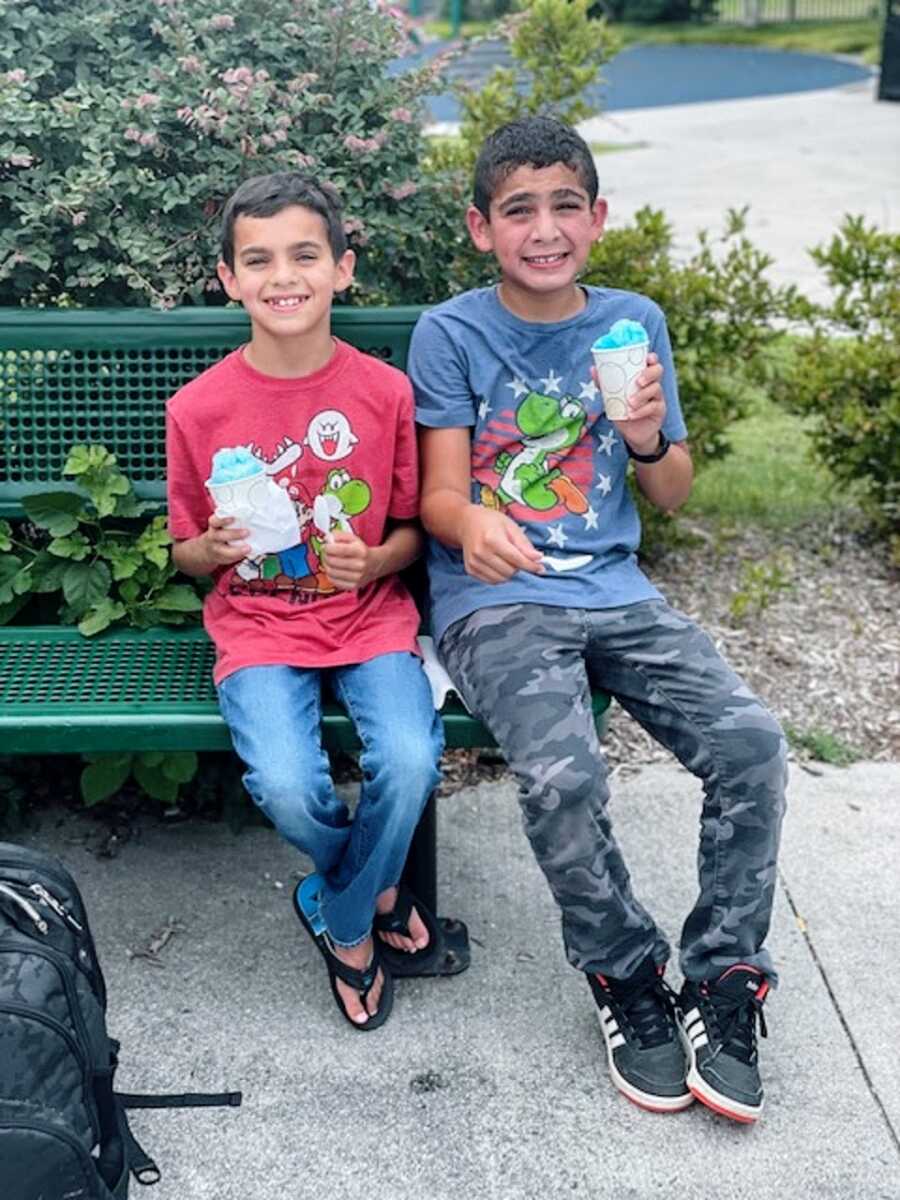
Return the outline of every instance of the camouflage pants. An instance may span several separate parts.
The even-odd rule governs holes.
[[[779,724],[719,655],[709,637],[692,621],[656,599],[615,609],[581,610],[527,604],[482,609],[450,626],[441,641],[441,655],[468,706],[489,727],[517,778],[525,831],[562,912],[563,936],[569,961],[577,968],[624,978],[651,952],[658,964],[669,958],[669,943],[635,895],[607,814],[607,769],[593,722],[590,698],[591,685],[606,690],[658,741],[702,781],[704,794],[699,849],[699,896],[682,929],[680,964],[685,978],[710,979],[737,961],[756,966],[776,983],[772,960],[763,945],[770,923],[786,778],[786,746]]]

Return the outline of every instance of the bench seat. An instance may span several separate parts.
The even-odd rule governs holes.
[[[0,627],[0,752],[12,755],[134,751],[231,750],[231,740],[218,708],[212,677],[214,650],[202,627],[155,628],[144,631],[120,628],[89,639],[72,627],[46,625]],[[450,697],[441,712],[448,748],[487,748],[496,744],[484,726],[468,714],[457,698]],[[324,740],[328,748],[351,752],[360,748],[353,727],[341,708],[332,701],[324,708]],[[594,712],[599,720],[609,701],[605,693],[594,695]]]

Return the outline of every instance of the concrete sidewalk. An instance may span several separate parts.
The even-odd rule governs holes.
[[[900,764],[877,763],[811,774],[793,768],[772,946],[783,983],[766,1005],[770,1036],[760,1047],[768,1107],[758,1127],[734,1125],[698,1105],[672,1117],[647,1114],[622,1099],[609,1082],[593,1005],[583,981],[564,961],[556,911],[520,828],[512,784],[488,783],[441,800],[442,912],[467,920],[473,940],[473,966],[457,978],[400,982],[391,1023],[366,1037],[352,1032],[334,1008],[321,959],[292,916],[289,889],[306,864],[267,828],[233,835],[222,825],[162,826],[148,819],[113,861],[90,854],[91,817],[50,814],[27,842],[59,852],[82,885],[110,991],[110,1030],[123,1042],[119,1087],[128,1090],[244,1090],[243,1109],[136,1113],[133,1127],[164,1173],[153,1200],[458,1200],[552,1200],[573,1195],[598,1200],[771,1200],[896,1200],[900,1195],[900,994],[894,986],[900,941],[897,892],[900,839]],[[675,765],[651,767],[614,788],[613,814],[640,895],[673,938],[693,897],[700,788],[692,777]],[[158,955],[162,967],[127,953],[145,947],[171,917],[184,925]]]

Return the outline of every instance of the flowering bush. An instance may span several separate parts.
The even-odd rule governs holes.
[[[0,0],[0,303],[159,304],[221,302],[213,270],[218,254],[218,218],[224,202],[240,181],[253,174],[308,167],[335,185],[344,197],[348,234],[361,259],[355,295],[362,301],[421,301],[445,294],[453,255],[453,230],[461,229],[459,184],[445,172],[423,174],[422,95],[434,88],[435,65],[399,77],[386,69],[405,47],[404,18],[386,5],[365,0],[164,0]]]

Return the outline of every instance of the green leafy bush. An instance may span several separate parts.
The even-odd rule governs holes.
[[[862,482],[867,489],[868,503],[876,521],[891,535],[895,560],[900,564],[900,236],[867,225],[862,217],[847,217],[832,241],[811,251],[834,293],[831,304],[810,310],[811,337],[797,341],[793,368],[780,386],[783,403],[812,419],[811,434],[814,450],[838,481],[848,485]]]
[[[348,232],[360,256],[358,296],[363,302],[428,300],[445,293],[449,261],[447,230],[460,228],[461,197],[457,178],[423,171],[422,95],[433,88],[439,63],[399,77],[385,68],[405,48],[402,21],[389,8],[362,0],[129,0],[0,0],[0,304],[69,302],[81,305],[222,302],[213,270],[218,255],[217,228],[222,204],[243,178],[268,171],[309,167],[335,184],[344,197]]]
[[[139,519],[155,506],[137,500],[129,480],[117,469],[115,457],[101,445],[75,445],[70,452],[62,474],[76,481],[78,490],[41,493],[24,498],[23,505],[29,521],[24,528],[0,521],[0,624],[9,622],[33,597],[47,595],[58,602],[58,618],[62,624],[76,624],[84,635],[96,634],[116,622],[141,628],[196,621],[203,603],[193,584],[178,582],[168,549],[171,543],[165,516],[159,515],[142,524]]]
[[[583,99],[584,88],[598,81],[600,66],[617,52],[622,42],[604,21],[588,17],[588,0],[527,0],[522,10],[498,29],[508,42],[514,65],[509,68],[496,67],[477,92],[459,87],[463,113],[460,130],[460,154],[456,161],[469,174],[485,137],[509,121],[532,114],[550,115],[573,125],[598,111]]]

